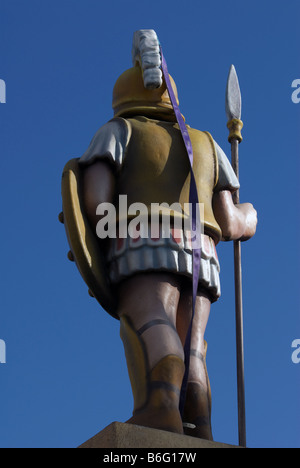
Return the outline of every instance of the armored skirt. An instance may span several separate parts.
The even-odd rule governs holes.
[[[135,274],[146,272],[165,271],[171,273],[183,275],[188,278],[192,278],[192,250],[190,236],[182,230],[176,229],[171,229],[171,236],[166,238],[162,237],[162,233],[156,238],[147,237],[143,238],[139,236],[135,238],[129,237],[122,239],[115,239],[111,240],[111,246],[108,258],[108,265],[110,280],[114,283],[118,283],[124,279]],[[212,238],[206,235],[202,234],[201,239],[201,257],[199,281],[199,286],[205,289],[213,303],[220,297],[220,279],[219,277],[220,267],[214,242]]]

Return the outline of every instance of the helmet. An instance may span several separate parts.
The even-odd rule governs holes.
[[[142,115],[159,119],[171,121],[176,121],[176,117],[173,108],[164,79],[160,87],[153,89],[149,89],[145,87],[143,79],[143,73],[138,61],[135,66],[125,71],[118,79],[115,84],[113,91],[113,100],[112,105],[115,117],[123,116],[128,117],[135,115]],[[177,102],[179,105],[177,89],[174,81],[170,75],[171,84],[176,97]]]

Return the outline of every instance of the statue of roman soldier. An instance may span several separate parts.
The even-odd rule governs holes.
[[[71,250],[70,257],[75,260],[78,268],[90,291],[108,313],[120,321],[120,327],[134,399],[133,416],[126,422],[212,440],[211,415],[211,393],[206,364],[207,344],[204,337],[212,303],[220,298],[220,269],[216,246],[220,241],[249,240],[255,233],[257,220],[255,208],[249,203],[233,204],[232,194],[239,189],[239,182],[228,159],[210,133],[187,127],[194,154],[193,167],[199,202],[203,208],[199,281],[192,326],[189,354],[189,367],[186,395],[183,412],[178,409],[185,368],[184,346],[191,320],[192,308],[192,256],[191,233],[179,223],[188,217],[191,171],[180,131],[165,81],[161,72],[161,58],[158,40],[154,30],[141,30],[134,33],[133,50],[133,67],[125,71],[116,81],[113,91],[113,103],[114,117],[99,129],[82,157],[69,161],[64,170],[62,188],[64,221]],[[99,226],[104,226],[107,209],[111,204],[119,214],[120,196],[132,209],[117,215],[114,236],[99,236]],[[135,223],[135,235],[121,235],[120,225],[127,227],[134,217],[134,208],[137,203],[146,207],[149,214],[142,230],[141,223]],[[170,228],[166,237],[162,216],[167,216],[170,221]],[[175,83],[170,76],[173,91],[178,99]],[[149,229],[154,216],[156,223],[155,229]],[[145,226],[149,228],[146,236]]]

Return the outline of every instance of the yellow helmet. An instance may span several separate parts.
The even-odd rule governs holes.
[[[176,121],[176,117],[173,108],[164,79],[160,87],[153,89],[147,89],[144,84],[142,69],[137,61],[135,66],[125,71],[118,79],[115,84],[113,91],[113,100],[112,105],[114,112],[114,116],[129,117],[135,115],[141,115],[171,121]],[[177,102],[179,105],[177,89],[174,81],[170,75],[170,81],[176,97]]]

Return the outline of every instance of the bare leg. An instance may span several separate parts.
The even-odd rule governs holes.
[[[189,424],[185,429],[185,433],[200,438],[212,440],[211,423],[211,394],[209,381],[206,366],[206,344],[204,336],[210,312],[211,303],[208,297],[204,293],[199,291],[197,296],[195,314],[192,331],[190,357],[190,366],[189,373],[185,408],[184,409],[183,422]],[[177,324],[178,332],[183,344],[185,341],[191,318],[192,302],[192,297],[191,288],[187,287],[182,292],[178,309]]]
[[[179,408],[180,389],[184,372],[184,353],[181,341],[176,330],[176,316],[180,295],[180,280],[171,274],[157,273],[143,273],[129,278],[120,285],[119,292],[119,315],[121,323],[121,335],[124,345],[126,357],[134,398],[134,408],[133,417],[127,422],[135,424],[182,433],[183,429]]]

